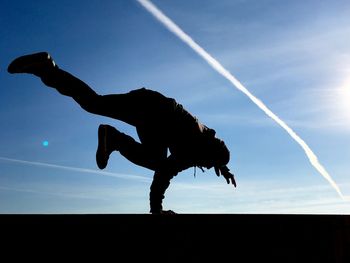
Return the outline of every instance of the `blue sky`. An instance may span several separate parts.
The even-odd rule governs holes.
[[[114,153],[107,168],[101,173],[95,162],[98,124],[107,123],[137,138],[134,128],[116,120],[90,114],[84,111],[71,99],[44,85],[36,78],[27,74],[11,75],[6,72],[7,65],[17,56],[44,50],[50,52],[58,65],[85,81],[100,94],[121,93],[144,86],[161,92],[176,99],[205,124],[217,130],[217,135],[226,141],[232,156],[229,166],[236,176],[237,188],[228,185],[211,170],[202,171],[189,169],[175,177],[166,193],[164,207],[180,213],[304,213],[350,214],[350,202],[342,200],[326,180],[315,170],[298,144],[281,128],[229,82],[209,66],[206,62],[163,26],[135,0],[101,1],[5,1],[0,10],[1,39],[0,46],[0,77],[1,85],[0,108],[1,127],[0,134],[0,213],[149,213],[148,195],[153,171],[136,166]],[[349,157],[350,153],[350,62],[350,3],[346,1],[216,1],[154,0],[155,4],[283,120],[307,143],[346,196],[350,195]]]

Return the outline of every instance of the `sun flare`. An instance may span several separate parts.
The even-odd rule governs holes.
[[[336,108],[338,112],[342,117],[350,120],[350,77],[348,77],[337,89],[335,101],[334,101]]]

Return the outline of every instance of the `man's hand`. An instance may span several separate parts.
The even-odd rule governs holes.
[[[234,186],[235,188],[236,186],[236,182],[233,174],[229,172],[229,168],[226,166],[222,166],[224,167],[214,167],[215,169],[215,173],[216,171],[217,176],[220,176],[220,173],[226,180],[228,185],[229,183],[230,185],[230,181]]]
[[[171,210],[162,210],[158,211],[154,212],[154,211],[150,213],[155,214],[170,215],[174,215],[177,214],[177,213]]]
[[[171,210],[163,210],[159,213],[161,214],[170,215],[174,215],[177,213]]]

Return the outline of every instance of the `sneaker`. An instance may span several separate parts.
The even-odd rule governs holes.
[[[114,129],[114,128],[108,125],[100,125],[98,129],[98,146],[96,154],[96,161],[97,165],[100,169],[104,169],[107,166],[110,154],[114,151],[108,140],[108,136],[110,136],[113,131],[110,129]]]
[[[12,74],[17,73],[24,73],[39,74],[51,68],[53,68],[57,67],[51,56],[46,52],[41,52],[37,53],[21,56],[17,58],[10,63],[8,67],[8,72]]]

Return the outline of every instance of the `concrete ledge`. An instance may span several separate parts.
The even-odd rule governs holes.
[[[155,215],[121,215],[117,214],[97,215],[0,215],[1,237],[4,242],[1,250],[9,254],[12,261],[21,256],[36,259],[45,253],[49,254],[48,261],[59,258],[64,259],[77,259],[88,258],[97,256],[102,263],[104,258],[123,262],[133,260],[155,260],[165,262],[201,262],[205,260],[245,262],[260,260],[266,260],[278,262],[350,262],[350,216],[344,215],[256,215],[224,214],[214,215],[208,214]]]

